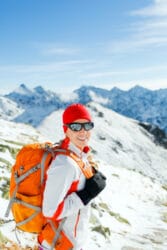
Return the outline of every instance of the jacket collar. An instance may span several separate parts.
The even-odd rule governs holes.
[[[76,154],[77,156],[81,157],[89,152],[90,148],[88,146],[84,147],[83,151],[81,150],[77,147],[71,142],[69,142],[68,148]]]

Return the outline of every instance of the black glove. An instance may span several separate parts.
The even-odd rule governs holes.
[[[84,189],[76,192],[77,194],[80,198],[84,204],[85,205],[87,205],[91,199],[92,200],[94,198],[105,188],[106,184],[106,178],[101,172],[97,171],[96,172],[91,178],[87,179],[86,180],[85,186]]]

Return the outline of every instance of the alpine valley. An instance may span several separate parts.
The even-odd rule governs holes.
[[[167,89],[162,89],[153,91],[137,86],[127,91],[116,88],[109,90],[86,86],[80,88],[67,95],[65,95],[44,90],[40,85],[32,90],[22,84],[20,87],[7,95],[0,95],[0,210],[0,249],[21,249],[37,249],[36,236],[18,231],[17,230],[17,238],[14,230],[15,226],[11,213],[7,219],[4,215],[9,201],[8,196],[11,167],[14,163],[16,155],[21,146],[27,143],[39,141],[43,142],[48,140],[54,142],[59,141],[63,135],[61,120],[62,113],[65,106],[72,102],[80,102],[86,105],[91,112],[95,122],[95,126],[91,142],[92,152],[101,170],[107,177],[107,187],[92,204],[91,209],[91,217],[89,225],[90,241],[86,249],[91,250],[167,250],[167,134]]]

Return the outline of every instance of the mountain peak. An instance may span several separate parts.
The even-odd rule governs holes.
[[[32,94],[32,92],[29,88],[28,90],[27,86],[23,83],[21,84],[20,85],[16,90],[15,88],[14,93],[16,93],[22,95],[28,95]]]
[[[152,90],[148,90],[148,89],[143,87],[139,85],[136,85],[130,89],[129,88],[129,92],[137,92],[144,93],[148,91],[150,92]]]
[[[117,87],[113,87],[110,91],[110,93],[115,94],[120,94],[124,92],[124,91]]]
[[[46,92],[43,87],[39,85],[40,86],[35,87],[34,90],[36,93],[41,94],[45,93]]]
[[[23,83],[19,85],[21,86],[20,87],[24,89],[26,89],[27,88],[25,84]]]

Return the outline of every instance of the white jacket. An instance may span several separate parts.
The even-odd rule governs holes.
[[[63,226],[63,230],[74,246],[73,250],[80,250],[85,245],[88,234],[88,225],[90,209],[90,205],[85,206],[77,194],[74,192],[68,195],[67,194],[72,184],[78,182],[77,190],[80,190],[84,188],[86,178],[85,177],[78,165],[73,159],[68,156],[59,154],[52,162],[47,173],[47,179],[44,193],[43,206],[43,212],[44,216],[49,217],[53,217],[57,220],[67,217],[67,218]],[[85,166],[90,167],[87,158],[88,154],[81,151],[71,143],[70,143],[68,148],[75,153],[82,159],[85,164]],[[43,242],[42,245],[47,246],[46,242]],[[62,208],[60,210],[60,203]]]

